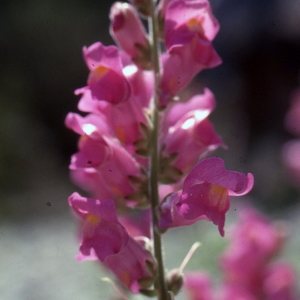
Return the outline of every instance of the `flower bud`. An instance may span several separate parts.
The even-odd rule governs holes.
[[[134,62],[140,67],[144,69],[150,69],[151,57],[151,47],[144,28],[133,6],[127,3],[116,2],[112,7],[110,12],[110,16],[111,22],[110,31],[112,36],[122,49],[128,53],[131,57]]]
[[[179,269],[172,269],[167,275],[166,281],[167,283],[167,289],[168,291],[172,291],[176,296],[182,287],[184,280],[182,272],[181,273]]]

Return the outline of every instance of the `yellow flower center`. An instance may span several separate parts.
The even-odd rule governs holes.
[[[123,194],[121,190],[115,185],[111,184],[110,186],[109,184],[109,188],[113,190],[113,191],[117,196],[121,198],[122,196],[123,198]]]
[[[109,69],[107,67],[103,66],[99,65],[101,66],[99,66],[92,71],[96,74],[96,75],[101,77],[105,75]]]
[[[102,79],[110,69],[104,66],[100,65],[101,66],[96,67],[90,74],[88,81],[91,83],[94,83]]]
[[[222,210],[225,208],[227,196],[228,196],[228,190],[222,187],[212,184],[210,191],[210,196],[211,194],[210,201],[211,205],[218,208],[218,210]]]
[[[125,286],[129,286],[130,284],[131,279],[129,273],[124,271],[121,271],[120,274],[120,280]]]
[[[202,26],[202,22],[196,19],[197,18],[194,18],[190,19],[187,23],[188,29],[193,32],[197,33],[202,36],[204,35],[204,31]]]
[[[116,127],[115,125],[115,131],[116,135],[121,142],[121,143],[125,143],[126,137],[124,129],[122,126],[117,125]]]
[[[98,216],[90,214],[88,214],[86,219],[87,221],[90,225],[94,225],[94,226],[98,224],[101,220]]]

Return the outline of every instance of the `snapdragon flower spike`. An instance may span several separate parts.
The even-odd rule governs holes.
[[[113,200],[98,200],[90,198],[81,197],[78,193],[73,193],[69,198],[69,204],[79,217],[83,219],[82,240],[79,253],[76,258],[80,261],[92,259],[98,259],[115,274],[118,279],[133,293],[138,293],[140,289],[144,289],[148,288],[152,285],[155,272],[155,264],[151,254],[147,251],[137,242],[133,238],[129,236],[125,229],[119,222],[116,215],[116,209]]]
[[[130,86],[125,77],[122,71],[122,63],[119,51],[116,46],[105,46],[98,42],[88,47],[83,47],[83,55],[90,72],[88,79],[88,86],[84,89],[90,89],[93,99],[98,100],[104,100],[110,103],[115,104],[127,100],[130,95]]]
[[[151,47],[144,28],[142,23],[139,18],[133,6],[127,3],[115,2],[112,7],[110,13],[111,24],[110,28],[110,32],[112,36],[120,47],[129,55],[136,64],[144,69],[148,69],[151,68]]]
[[[165,43],[168,50],[175,45],[185,45],[190,43],[194,38],[201,40],[212,41],[215,37],[219,30],[219,24],[213,15],[211,9],[209,2],[206,0],[173,0],[167,7],[165,17]]]
[[[162,151],[162,156],[166,158],[176,155],[176,157],[172,163],[171,166],[176,168],[183,175],[195,165],[198,161],[200,156],[206,154],[220,146],[225,147],[221,139],[214,131],[213,125],[211,123],[207,118],[215,106],[215,100],[213,95],[209,89],[205,89],[203,95],[197,95],[193,97],[186,103],[176,103],[172,105],[170,109],[166,111],[162,125],[162,131],[163,133],[160,140]],[[160,163],[163,167],[164,162]],[[185,154],[189,152],[189,156]],[[178,178],[174,178],[175,182]]]
[[[123,199],[132,194],[138,192],[132,184],[130,177],[142,177],[139,165],[133,157],[122,147],[118,141],[110,136],[102,127],[98,126],[100,122],[95,122],[101,120],[97,115],[89,115],[85,117],[75,114],[69,113],[66,118],[66,126],[73,130],[81,135],[79,142],[79,152],[73,155],[71,159],[70,169],[73,171],[73,178],[78,185],[92,193],[101,199],[109,196],[112,200]],[[142,201],[143,195],[140,196]]]
[[[252,188],[254,180],[252,173],[245,174],[233,171],[226,170],[222,159],[215,157],[202,160],[189,173],[184,181],[182,191],[167,196],[160,205],[159,210],[160,219],[159,222],[159,227],[164,230],[174,227],[189,225],[203,219],[212,221],[218,228],[221,236],[224,236],[225,213],[228,211],[230,204],[229,199],[229,195],[236,196],[240,196],[249,192]]]
[[[247,209],[240,212],[238,225],[232,233],[230,246],[220,259],[221,266],[224,272],[224,280],[226,284],[237,287],[241,287],[256,296],[260,295],[262,292],[262,285],[265,269],[270,260],[279,252],[282,246],[285,235],[285,232],[282,227],[276,226],[263,216],[251,209]]]
[[[189,44],[181,46],[172,46],[168,52],[161,55],[162,67],[162,77],[159,88],[159,103],[161,107],[166,107],[175,95],[190,83],[194,76],[202,70],[206,68],[212,68],[218,66],[222,61],[221,59],[215,51],[210,42],[205,40],[198,40],[194,37]]]

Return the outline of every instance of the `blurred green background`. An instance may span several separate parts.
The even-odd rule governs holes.
[[[70,213],[66,199],[76,188],[69,182],[68,167],[70,155],[76,151],[77,136],[64,128],[64,117],[70,111],[77,111],[78,98],[72,94],[74,90],[85,85],[88,73],[81,54],[82,47],[100,41],[107,45],[114,43],[108,33],[109,20],[108,13],[113,1],[77,0],[72,1],[60,0],[1,0],[0,6],[0,205],[0,273],[0,300],[33,299],[107,299],[113,292],[110,286],[99,281],[102,276],[97,265],[90,262],[79,264],[74,258],[78,248],[76,237],[76,223]],[[220,67],[202,72],[192,83],[190,93],[200,93],[206,85],[214,92],[218,105],[211,118],[217,131],[229,147],[229,151],[219,150],[216,154],[224,158],[228,168],[253,173],[256,181],[254,189],[249,196],[233,201],[232,208],[238,207],[238,202],[248,201],[272,217],[286,220],[291,226],[291,234],[284,257],[292,262],[300,274],[300,264],[297,258],[300,241],[297,231],[300,217],[299,189],[290,184],[291,180],[282,164],[280,154],[282,144],[293,137],[284,128],[284,117],[289,105],[289,95],[299,85],[300,57],[300,0],[215,0],[211,2],[215,14],[221,25],[221,30],[214,42],[215,47],[224,62]],[[204,243],[190,263],[189,268],[201,267],[216,274],[217,256],[226,243],[219,235],[215,226],[203,222],[193,227],[170,231],[165,236],[167,263],[169,269],[179,265],[193,242],[198,239]],[[233,209],[232,220],[236,216]]]

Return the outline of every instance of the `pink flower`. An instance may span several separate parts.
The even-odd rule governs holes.
[[[70,169],[73,171],[73,178],[78,185],[92,193],[96,197],[103,199],[109,197],[114,200],[122,199],[126,198],[128,200],[127,204],[135,206],[136,202],[133,203],[127,198],[131,195],[135,195],[140,192],[140,202],[144,198],[142,182],[143,177],[140,170],[140,166],[132,156],[119,144],[117,140],[111,137],[99,124],[105,123],[96,121],[102,120],[99,116],[93,115],[82,117],[76,114],[69,113],[66,118],[66,126],[73,130],[81,135],[79,142],[79,152],[73,155],[71,159]],[[140,178],[139,185],[134,186],[132,177]]]
[[[119,103],[128,99],[131,93],[130,86],[125,77],[122,71],[123,68],[121,58],[117,47],[113,46],[103,46],[99,41],[88,47],[83,47],[83,54],[87,65],[90,70],[90,74],[88,80],[88,87],[85,87],[91,90],[92,98],[98,100],[104,100],[113,104]]]
[[[161,56],[162,64],[163,68],[162,77],[160,85],[160,104],[163,108],[170,102],[174,95],[188,85],[195,75],[205,68],[212,68],[218,65],[222,62],[209,41],[205,40],[200,40],[193,38],[189,44],[181,46],[174,46],[166,53]]]
[[[93,100],[90,94],[90,90],[86,90],[84,94],[79,103],[79,107],[82,111],[91,112],[98,115],[102,119],[106,122],[112,133],[115,137],[119,139],[120,143],[131,148],[130,145],[133,145],[137,140],[142,138],[142,134],[140,126],[141,123],[146,125],[147,122],[142,110],[138,109],[138,108],[135,102],[130,100],[114,105],[104,101],[97,101]]]
[[[207,274],[198,272],[195,272],[191,273],[187,273],[185,276],[184,286],[187,292],[189,300],[210,300],[214,299],[212,285],[210,277]]]
[[[163,73],[160,88],[160,106],[165,107],[172,98],[177,93],[187,85],[197,73],[206,68],[211,68],[221,64],[221,59],[215,51],[211,42],[219,30],[219,24],[212,14],[210,6],[207,0],[175,0],[168,3],[166,0],[161,7],[161,12],[166,9],[165,22],[165,41],[168,52],[162,56]]]
[[[138,293],[140,289],[144,289],[150,287],[153,281],[155,270],[155,264],[151,254],[133,239],[128,234],[122,225],[118,221],[114,202],[110,200],[98,200],[82,197],[77,193],[73,193],[69,198],[69,204],[82,220],[83,218],[82,240],[77,258],[80,262],[87,259],[98,259],[115,274],[118,279],[128,288],[134,293]]]
[[[204,93],[193,96],[189,101],[185,102],[176,102],[172,105],[165,111],[165,115],[162,122],[162,126],[164,131],[166,131],[168,127],[174,126],[181,118],[187,115],[191,112],[200,111],[207,116],[213,111],[216,106],[216,101],[214,96],[212,92],[208,88],[204,88]]]
[[[194,38],[201,40],[212,41],[219,30],[219,26],[218,22],[213,15],[211,9],[209,2],[206,0],[173,0],[167,8],[165,18],[165,42],[168,50],[175,45],[185,45],[190,43]]]
[[[224,236],[225,213],[228,211],[230,204],[229,199],[229,195],[236,196],[240,196],[249,192],[252,188],[254,180],[251,172],[247,175],[233,171],[226,171],[223,160],[216,157],[205,159],[198,163],[190,172],[187,176],[184,182],[182,191],[170,195],[162,202],[159,209],[160,215],[159,227],[162,229],[167,229],[171,227],[175,227],[192,224],[200,220],[206,219],[211,221],[218,226],[221,236]]]
[[[112,7],[110,13],[111,25],[110,30],[111,34],[116,41],[119,45],[132,59],[138,65],[142,67],[147,68],[151,67],[151,48],[144,28],[133,6],[127,3],[115,2]]]
[[[272,264],[268,266],[265,272],[264,286],[264,290],[267,300],[296,300],[300,298],[296,294],[296,278],[295,273],[293,269],[290,265],[282,263],[275,263],[277,264]]]
[[[163,122],[163,126],[161,140],[162,156],[168,160],[168,157],[176,155],[176,159],[173,160],[172,166],[184,174],[196,164],[199,159],[200,155],[204,155],[220,146],[224,146],[224,145],[221,139],[214,131],[213,126],[207,118],[215,106],[215,100],[213,94],[207,89],[205,89],[204,94],[195,96],[185,103],[175,103],[166,113]]]
[[[113,133],[127,149],[133,155],[135,151],[134,143],[139,140],[145,138],[141,130],[141,124],[144,124],[144,128],[148,126],[148,122],[145,116],[144,110],[148,108],[152,93],[153,83],[153,76],[152,72],[145,71],[143,72],[139,70],[133,65],[129,65],[123,69],[126,79],[129,83],[131,88],[131,94],[128,100],[117,104],[112,104],[105,101],[96,101],[93,99],[91,91],[87,89],[80,89],[75,91],[76,94],[83,94],[79,102],[78,107],[81,111],[88,112],[99,115],[104,120]]]
[[[221,258],[221,266],[224,271],[225,283],[232,286],[241,287],[256,296],[260,295],[262,292],[262,284],[264,275],[264,271],[271,258],[275,256],[279,251],[282,245],[284,234],[282,228],[278,227],[273,224],[263,216],[251,209],[243,210],[239,217],[240,220],[233,233],[232,233],[230,246]]]
[[[103,115],[101,116],[94,114],[90,114],[84,117],[83,117],[76,113],[71,113],[71,112],[66,116],[65,123],[66,127],[70,128],[71,129],[76,133],[80,135],[90,135],[94,133],[94,135],[96,131],[108,137],[112,136],[112,131],[107,121],[106,116]]]

